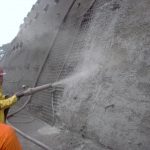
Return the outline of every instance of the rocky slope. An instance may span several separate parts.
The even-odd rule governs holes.
[[[40,13],[37,22],[32,21],[30,26],[24,31],[21,30],[16,39],[23,42],[23,48],[19,51],[6,57],[3,65],[10,74],[6,78],[5,90],[11,92],[11,88],[16,89],[23,83],[27,83],[32,86],[61,80],[57,83],[62,86],[55,88],[56,92],[52,93],[48,90],[43,93],[36,94],[32,97],[32,101],[29,106],[32,114],[53,125],[62,125],[68,130],[79,135],[84,139],[88,139],[97,145],[103,145],[103,148],[117,150],[146,150],[150,149],[150,93],[150,55],[149,44],[150,38],[149,34],[150,28],[150,0],[107,0],[64,0],[55,2],[51,0],[47,6],[48,1],[37,3],[35,9],[39,10],[43,9],[45,11]],[[36,18],[37,12],[33,10],[31,14]],[[14,80],[15,84],[9,82]]]

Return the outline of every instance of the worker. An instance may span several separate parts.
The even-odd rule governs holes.
[[[14,130],[11,126],[5,124],[5,118],[6,120],[4,113],[4,111],[13,105],[17,102],[17,96],[15,95],[11,96],[13,97],[6,98],[5,94],[4,96],[2,90],[3,79],[3,75],[6,73],[4,73],[2,68],[0,66],[0,150],[22,150],[21,144],[20,143]]]
[[[17,102],[17,97],[18,96],[14,95],[8,98],[5,98],[5,94],[4,96],[2,90],[3,79],[3,75],[6,73],[4,73],[2,68],[0,66],[0,123],[4,123],[5,122],[5,118],[4,111],[13,105]]]
[[[13,128],[10,126],[6,124],[2,123],[0,123],[0,150],[22,150],[22,147]]]

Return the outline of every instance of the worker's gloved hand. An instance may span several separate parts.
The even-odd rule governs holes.
[[[11,96],[7,94],[3,96],[5,97],[5,99],[9,98]]]

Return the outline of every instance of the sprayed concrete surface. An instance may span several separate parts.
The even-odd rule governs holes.
[[[50,3],[51,8],[46,17],[42,11],[37,23],[32,23],[29,27],[23,28],[16,38],[16,42],[12,43],[12,47],[18,42],[22,41],[24,44],[22,50],[11,51],[11,55],[7,55],[3,61],[3,65],[9,72],[5,79],[5,91],[12,93],[15,89],[17,90],[21,84],[38,85],[49,82],[55,82],[54,86],[61,86],[62,90],[55,88],[56,92],[51,94],[49,90],[34,95],[28,105],[31,115],[35,116],[49,124],[51,124],[59,129],[42,126],[35,133],[43,137],[50,136],[45,141],[49,143],[54,150],[98,150],[102,149],[115,150],[150,150],[150,54],[150,24],[150,0],[144,0],[87,0],[88,1],[81,0],[71,1],[63,0],[60,2]],[[47,1],[44,2],[40,5],[35,5],[39,10],[43,9]],[[48,134],[52,128],[55,134]],[[39,32],[34,31],[33,27],[38,30]],[[60,131],[60,127],[63,127],[63,131]],[[69,2],[67,6],[65,2]]]
[[[98,145],[97,143],[93,143],[92,141],[87,139],[83,139],[81,136],[76,133],[71,132],[64,127],[65,126],[53,127],[42,121],[32,116],[26,111],[22,111],[21,113],[10,119],[9,118],[9,122],[26,134],[31,137],[39,141],[48,147],[50,148],[47,150],[79,150],[83,149],[88,150],[105,150],[107,149],[102,146],[104,145]],[[18,136],[22,145],[24,150],[31,150],[29,149],[36,150],[41,150],[45,149],[41,147],[26,139],[19,134],[18,135]]]

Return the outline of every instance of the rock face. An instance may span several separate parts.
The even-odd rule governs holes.
[[[12,48],[3,61],[3,66],[8,72],[5,78],[5,91],[10,93],[19,88],[23,84],[27,84],[30,86],[40,85],[48,82],[52,83],[58,81],[57,86],[52,93],[48,90],[36,94],[31,98],[31,102],[28,106],[32,114],[53,125],[60,124],[64,125],[69,131],[78,133],[84,138],[89,139],[95,143],[100,145],[107,149],[120,150],[150,150],[150,64],[150,37],[149,33],[150,29],[150,1],[148,0],[70,0],[52,1],[44,0],[37,2],[26,19],[19,32],[16,38],[12,43]]]

